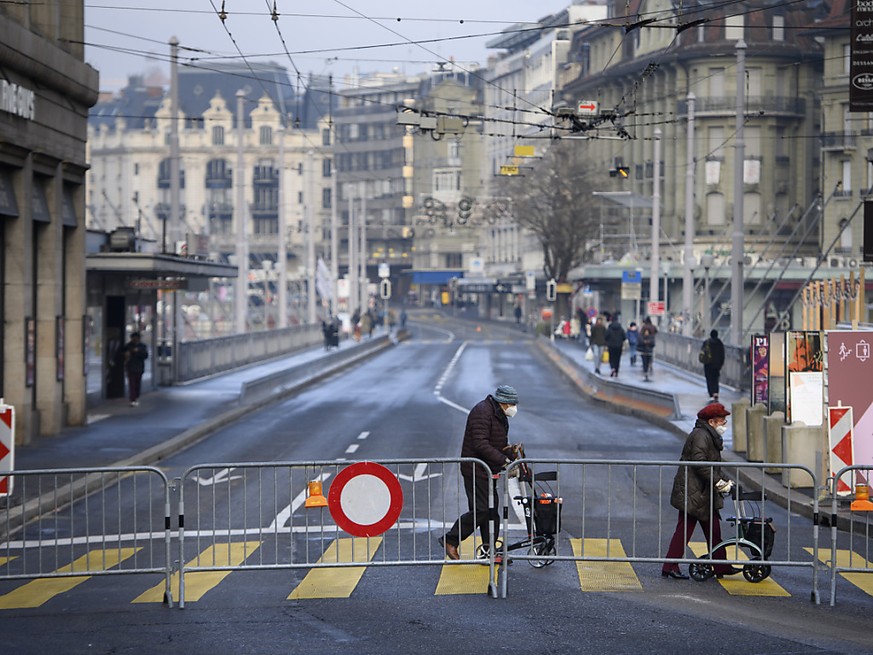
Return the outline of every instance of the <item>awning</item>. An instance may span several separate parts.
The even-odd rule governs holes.
[[[413,278],[412,284],[437,285],[444,285],[449,284],[450,280],[454,278],[463,278],[464,272],[460,270],[436,270],[432,271],[412,271]]]

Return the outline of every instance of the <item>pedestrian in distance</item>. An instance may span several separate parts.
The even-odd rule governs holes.
[[[515,320],[517,325],[521,323],[522,313],[522,309],[520,304],[516,304],[514,308],[514,312]]]
[[[141,391],[141,382],[144,372],[145,366],[145,362],[148,358],[148,351],[146,346],[140,340],[140,332],[133,332],[128,343],[124,347],[124,364],[127,375],[130,405],[135,407],[139,405],[139,399]]]
[[[656,327],[652,322],[650,317],[646,317],[640,330],[638,346],[638,351],[641,357],[643,373],[647,379],[652,366],[652,362],[656,339],[656,336],[658,331]]]
[[[678,510],[677,524],[666,554],[667,558],[679,559],[683,557],[688,543],[699,522],[710,550],[722,541],[720,527],[720,510],[724,504],[722,493],[729,493],[734,482],[726,479],[718,465],[702,466],[679,466],[672,487],[670,501],[672,506]],[[720,462],[729,411],[720,403],[712,403],[698,411],[696,423],[685,441],[680,460],[686,462]],[[688,575],[682,573],[678,563],[664,562],[662,569],[662,577],[676,579],[688,579]],[[733,574],[741,570],[728,565],[713,565],[716,577]],[[713,552],[713,560],[726,560],[724,547]]]
[[[704,367],[704,371],[707,387],[707,391],[710,397],[710,402],[718,402],[719,398],[719,384],[720,372],[724,364],[725,358],[725,350],[723,342],[719,339],[718,331],[714,329],[710,332],[709,338],[703,342],[698,358]]]
[[[620,322],[617,314],[615,314],[612,321],[609,325],[606,332],[606,343],[608,351],[609,362],[611,370],[610,377],[618,377],[621,358],[624,342],[626,339],[626,333]]]
[[[450,530],[437,541],[444,547],[447,558],[455,560],[460,559],[459,545],[478,528],[485,548],[489,547],[491,534],[489,528],[489,520],[493,521],[495,544],[499,535],[499,515],[489,507],[488,489],[490,485],[495,503],[498,497],[497,482],[498,472],[511,462],[510,457],[513,451],[508,441],[509,419],[517,414],[518,394],[512,386],[499,385],[493,395],[489,395],[473,407],[467,418],[461,452],[461,458],[479,458],[489,466],[489,472],[471,462],[462,462],[460,466],[468,505],[468,512],[459,517]]]
[[[627,330],[627,337],[629,353],[629,359],[631,366],[635,366],[637,358],[637,348],[639,340],[639,331],[636,322],[631,321]]]
[[[607,346],[606,337],[606,329],[602,317],[598,316],[594,324],[591,328],[590,335],[590,346],[593,350],[595,367],[595,374],[601,374],[600,367],[604,350]]]

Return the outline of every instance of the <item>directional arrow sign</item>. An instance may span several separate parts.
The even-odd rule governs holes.
[[[416,482],[441,476],[441,473],[431,474],[424,475],[427,468],[427,463],[418,463],[416,466],[412,476],[409,476],[400,474],[396,475],[399,479],[411,482]]]
[[[578,102],[577,109],[577,115],[592,115],[597,113],[599,105],[597,101],[591,100],[583,100]]]
[[[202,478],[198,476],[194,478],[200,486],[209,486],[224,482],[228,482],[235,479],[239,479],[243,476],[233,476],[227,477],[228,475],[235,468],[224,468],[219,471],[211,478]]]

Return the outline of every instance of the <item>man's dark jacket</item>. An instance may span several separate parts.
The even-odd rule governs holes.
[[[504,466],[507,456],[503,449],[508,445],[508,419],[494,397],[490,395],[472,408],[467,419],[461,453],[461,457],[478,458],[487,463],[492,473],[496,473]],[[462,474],[466,476],[476,475],[481,478],[489,477],[487,472],[479,465],[475,465],[471,462],[461,463]]]

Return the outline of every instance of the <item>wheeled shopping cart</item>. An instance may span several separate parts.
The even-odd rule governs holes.
[[[728,559],[737,559],[729,555],[732,548],[735,554],[738,548],[743,549],[748,555],[750,562],[743,565],[741,570],[744,578],[750,582],[757,583],[766,579],[771,574],[771,566],[765,563],[771,555],[775,541],[775,529],[772,524],[772,517],[761,517],[760,512],[760,502],[766,499],[766,495],[757,491],[742,492],[736,487],[730,493],[737,515],[726,517],[726,521],[731,524],[733,536],[716,545],[699,561],[689,564],[689,576],[696,581],[705,581],[714,575],[713,553],[723,547],[728,554]]]

